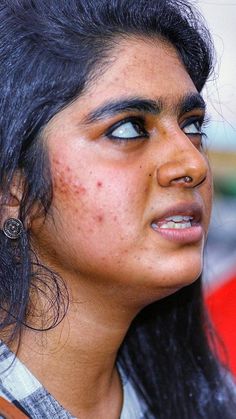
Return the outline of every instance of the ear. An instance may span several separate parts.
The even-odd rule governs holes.
[[[23,195],[24,187],[24,183],[22,175],[20,173],[16,173],[14,176],[10,186],[8,194],[6,197],[2,197],[3,204],[2,205],[2,218],[4,222],[7,218],[18,218],[19,216],[19,211],[20,205]]]

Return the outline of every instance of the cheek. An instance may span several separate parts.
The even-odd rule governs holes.
[[[83,229],[91,231],[105,224],[107,218],[117,221],[115,210],[118,204],[116,194],[113,195],[113,201],[108,199],[110,197],[109,188],[106,187],[106,183],[102,177],[98,179],[93,177],[91,172],[87,179],[84,178],[83,174],[80,175],[68,166],[60,166],[58,162],[57,169],[55,172],[53,188],[54,188],[54,198],[53,205],[59,210],[60,216],[66,223],[76,230],[82,231]]]
[[[86,194],[87,190],[85,186],[74,176],[72,170],[69,166],[64,166],[66,167],[61,167],[60,170],[56,170],[55,172],[53,188],[54,188],[54,194],[55,196],[59,195],[60,196],[60,200],[65,201],[72,196],[76,197],[75,196],[79,197]],[[59,167],[59,162],[58,165]]]
[[[140,186],[141,180],[134,171],[129,172],[122,169],[109,167],[108,169],[96,166],[96,170],[87,173],[83,170],[79,171],[72,167],[54,161],[55,168],[54,175],[54,200],[53,204],[59,211],[59,215],[60,219],[63,223],[63,227],[69,239],[89,241],[93,239],[101,242],[102,235],[104,244],[110,242],[112,245],[120,241],[124,247],[127,240],[133,239],[140,227],[144,206],[146,185]]]

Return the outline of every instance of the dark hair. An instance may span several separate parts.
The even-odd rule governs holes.
[[[40,202],[42,211],[46,214],[50,206],[53,193],[47,152],[43,147],[41,139],[44,127],[54,115],[78,97],[106,63],[113,46],[121,37],[134,36],[163,40],[173,44],[199,92],[203,88],[212,66],[212,47],[210,37],[199,15],[187,1],[171,0],[1,0],[0,9],[0,174],[1,210],[2,218],[12,182],[17,173],[21,173],[24,180],[24,191],[20,206],[19,216],[25,225],[34,204]],[[160,419],[231,418],[235,416],[236,406],[227,383],[222,386],[224,379],[221,368],[210,350],[208,341],[209,329],[202,304],[201,279],[173,295],[146,308],[137,316],[130,328],[119,354],[119,361],[123,369],[129,376],[138,393],[149,407],[148,418],[154,417]],[[0,282],[1,326],[2,332],[11,327],[11,339],[17,338],[23,327],[31,327],[27,322],[34,309],[30,301],[31,293],[42,290],[49,299],[52,312],[50,324],[45,325],[44,329],[56,326],[65,314],[68,303],[65,286],[62,279],[39,263],[30,246],[30,231],[25,230],[20,239],[13,243],[1,231],[0,238]]]

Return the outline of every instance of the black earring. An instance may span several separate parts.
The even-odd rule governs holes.
[[[18,239],[21,235],[23,231],[23,226],[22,222],[18,219],[12,218],[10,218],[6,220],[3,227],[3,231],[5,235],[6,236],[11,239],[14,240]]]

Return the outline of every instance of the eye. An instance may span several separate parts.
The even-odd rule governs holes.
[[[133,140],[143,138],[147,138],[148,134],[144,126],[144,120],[141,118],[130,118],[121,121],[112,126],[107,132],[105,135],[111,139],[118,140]]]
[[[189,121],[183,128],[183,132],[187,135],[202,135],[202,126],[201,121],[197,120],[191,120],[193,121]]]
[[[207,137],[205,133],[203,131],[203,127],[206,127],[208,120],[205,115],[202,115],[204,116],[191,118],[184,123],[181,129],[189,138],[196,148],[202,151],[206,151],[206,141]]]

